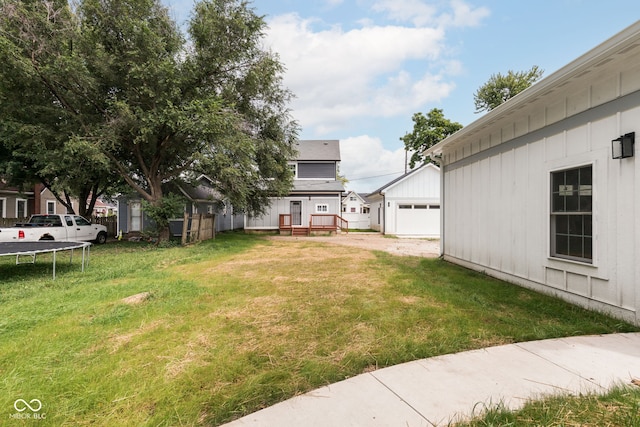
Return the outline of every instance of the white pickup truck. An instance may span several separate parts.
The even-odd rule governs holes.
[[[0,242],[20,242],[47,241],[92,241],[99,244],[105,243],[107,239],[107,230],[105,226],[91,223],[81,216],[66,214],[64,215],[33,215],[27,223],[19,223],[10,228],[0,228]]]

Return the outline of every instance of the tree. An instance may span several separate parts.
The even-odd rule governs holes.
[[[414,114],[412,118],[414,124],[413,131],[400,138],[404,143],[406,151],[413,151],[410,161],[410,168],[413,169],[417,163],[429,160],[422,155],[424,151],[460,129],[463,127],[460,123],[450,121],[444,117],[443,110],[435,108],[428,112],[426,116],[419,112]]]
[[[58,52],[73,52],[57,56],[64,71],[45,70],[30,61],[29,51],[19,51],[20,64],[18,82],[42,94],[42,99],[29,100],[31,109],[46,108],[57,112],[34,120],[34,130],[63,135],[58,138],[90,149],[151,206],[161,223],[175,202],[164,198],[166,183],[206,173],[237,210],[255,214],[263,212],[270,196],[285,195],[293,183],[286,161],[294,156],[298,125],[290,118],[287,105],[293,95],[281,86],[283,68],[274,54],[263,49],[261,44],[265,23],[243,0],[205,0],[196,4],[188,29],[189,41],[180,31],[158,0],[80,0],[76,9],[69,8],[65,2],[58,0],[52,7],[54,16],[69,16],[63,31],[48,33],[50,41],[37,42],[55,44]],[[26,23],[51,21],[52,12],[35,7],[24,14]],[[27,37],[18,41],[27,47],[30,43]],[[162,238],[168,236],[168,227],[164,227]],[[6,96],[23,97],[14,91]],[[67,133],[56,131],[63,124]],[[14,117],[14,122],[19,124],[25,121]]]
[[[4,153],[0,158],[0,167],[11,183],[17,185],[42,182],[70,212],[74,212],[71,197],[79,200],[79,215],[89,217],[99,196],[112,191],[118,180],[99,151],[75,138],[81,127],[98,118],[92,107],[85,104],[81,91],[88,79],[83,73],[82,59],[73,48],[73,42],[78,36],[78,28],[70,8],[62,1],[33,1],[29,2],[0,2],[0,130],[0,140]]]
[[[533,66],[530,70],[518,72],[508,71],[507,75],[497,74],[493,74],[487,82],[478,89],[474,95],[474,99],[476,112],[490,111],[529,87],[543,75],[543,71],[537,66]]]

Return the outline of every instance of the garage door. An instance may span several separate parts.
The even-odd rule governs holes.
[[[439,236],[440,232],[440,206],[437,204],[398,204],[396,211],[396,234],[401,235],[432,236]]]

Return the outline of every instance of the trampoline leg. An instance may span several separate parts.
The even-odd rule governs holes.
[[[56,252],[54,249],[53,254],[53,280],[55,280],[55,275],[56,259]]]

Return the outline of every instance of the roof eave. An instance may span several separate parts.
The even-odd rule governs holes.
[[[607,57],[640,41],[640,20],[571,62],[489,112],[482,117],[461,129],[423,152],[425,156],[437,157],[442,155],[443,149],[453,141],[466,137],[491,123],[500,119],[512,111],[534,100],[573,78],[578,77],[593,67],[598,65]]]

